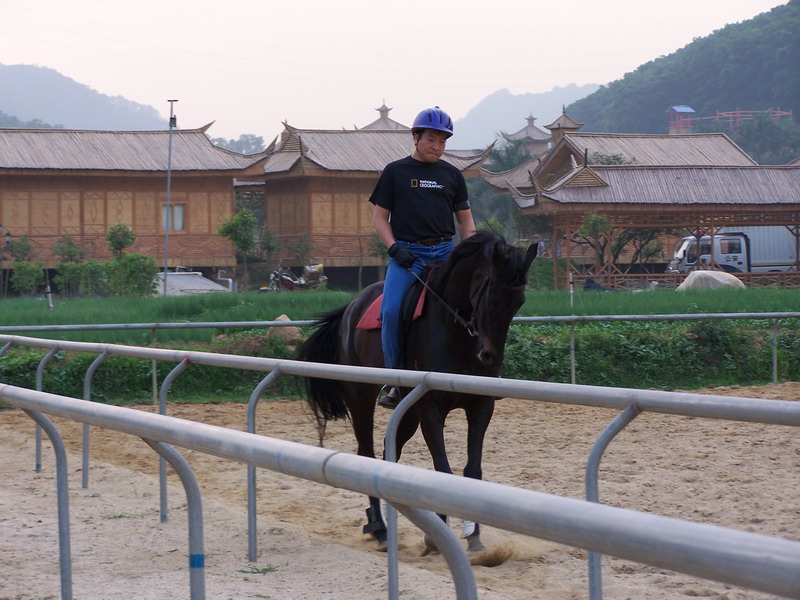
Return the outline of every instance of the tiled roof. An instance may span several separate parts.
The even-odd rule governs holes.
[[[28,170],[113,171],[142,172],[166,172],[168,163],[169,130],[130,132],[46,129],[0,129],[0,169]],[[172,130],[172,171],[240,171],[264,159],[264,154],[244,155],[214,146],[202,129]]]

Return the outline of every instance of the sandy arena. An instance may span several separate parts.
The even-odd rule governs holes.
[[[361,532],[367,500],[362,495],[259,470],[259,562],[247,562],[246,466],[184,450],[200,482],[203,495],[207,598],[219,599],[319,599],[374,600],[387,597],[386,556]],[[601,500],[608,504],[793,539],[800,539],[800,443],[794,428],[646,414],[636,419],[610,446],[601,466]],[[158,457],[141,439],[92,428],[89,489],[81,489],[81,425],[55,418],[70,453],[69,466],[74,598],[82,600],[189,598],[185,496],[176,475],[170,474],[168,522],[159,522]],[[56,599],[60,594],[54,462],[51,445],[45,440],[41,474],[34,471],[33,422],[19,409],[0,410],[0,600]],[[616,415],[616,411],[507,399],[499,400],[485,445],[484,473],[487,480],[575,498],[583,499],[585,462],[596,436]],[[474,567],[481,600],[521,599],[573,600],[587,598],[586,552],[486,527],[483,538],[489,548],[482,561],[499,565]],[[610,600],[705,598],[720,600],[767,599],[771,596],[607,557],[603,559],[604,594]],[[456,597],[446,564],[440,555],[424,555],[421,533],[400,517],[400,587],[403,600],[437,600]],[[305,402],[273,401],[259,406],[258,433],[314,445],[318,434]],[[239,429],[246,427],[245,404],[217,405],[170,405],[169,415]],[[800,382],[774,386],[712,389],[708,393],[800,401]],[[464,413],[456,412],[448,420],[449,455],[454,468],[464,465]],[[324,445],[329,448],[355,452],[354,439],[348,423],[330,423]],[[431,468],[428,452],[418,433],[405,449],[402,463]],[[383,431],[389,412],[378,410],[379,431]]]

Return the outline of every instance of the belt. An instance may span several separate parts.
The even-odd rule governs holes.
[[[413,243],[429,246],[436,245],[440,243],[448,242],[452,240],[452,236],[448,236],[436,237],[431,237],[418,240]]]

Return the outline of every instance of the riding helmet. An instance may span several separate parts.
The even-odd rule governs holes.
[[[437,106],[425,109],[418,114],[415,119],[412,126],[412,132],[417,132],[426,129],[430,129],[445,132],[449,137],[453,135],[453,123],[451,117],[445,112]]]

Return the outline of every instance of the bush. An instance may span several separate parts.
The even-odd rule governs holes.
[[[587,323],[575,327],[576,383],[633,388],[688,389],[713,385],[751,385],[770,381],[772,374],[772,340],[765,338],[763,325],[753,321],[742,323],[736,321],[702,320],[704,321]],[[502,376],[509,378],[561,382],[570,382],[569,325],[527,325],[510,327]],[[795,328],[781,328],[778,345],[779,377],[793,381],[800,378],[800,332]]]

